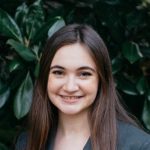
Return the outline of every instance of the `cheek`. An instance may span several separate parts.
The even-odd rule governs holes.
[[[50,101],[55,105],[55,99],[54,101],[55,97],[55,94],[57,90],[57,88],[56,84],[53,79],[54,78],[49,77],[48,79],[47,90],[48,96]]]
[[[48,79],[47,90],[49,94],[55,93],[61,88],[62,84],[60,80],[56,80],[56,79],[50,76]]]
[[[96,96],[98,89],[99,80],[97,78],[92,80],[91,80],[84,84],[85,91],[90,94],[92,95],[90,96],[94,96],[92,97]]]
[[[50,94],[54,92],[56,87],[53,79],[51,78],[53,77],[49,77],[48,79],[47,90],[49,97],[50,95]]]

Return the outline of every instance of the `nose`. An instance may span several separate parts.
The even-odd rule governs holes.
[[[74,92],[78,90],[79,88],[78,84],[75,77],[71,76],[67,78],[65,83],[64,84],[63,89],[67,92]]]

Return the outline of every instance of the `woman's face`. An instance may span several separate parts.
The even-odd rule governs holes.
[[[99,80],[95,64],[86,47],[80,44],[76,43],[77,44],[73,44],[61,47],[62,48],[58,49],[53,59],[51,64],[50,69],[47,88],[50,101],[57,107],[59,112],[64,114],[73,115],[78,114],[84,111],[88,111],[91,105],[94,101],[96,97],[97,93]]]

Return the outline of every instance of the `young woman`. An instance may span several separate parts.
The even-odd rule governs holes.
[[[47,43],[41,59],[41,66],[39,76],[36,82],[35,87],[30,115],[30,123],[29,130],[20,136],[16,145],[16,150],[150,150],[150,136],[136,126],[134,122],[128,115],[121,105],[117,96],[112,75],[111,64],[107,49],[104,43],[98,34],[90,27],[86,25],[73,24],[63,27],[50,38]]]

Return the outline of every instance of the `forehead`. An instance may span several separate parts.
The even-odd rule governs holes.
[[[87,65],[91,67],[96,68],[95,62],[94,61],[89,51],[90,51],[86,46],[78,43],[73,44],[67,45],[66,45],[58,49],[52,61],[51,66],[55,65],[59,65],[63,66],[62,65],[66,67],[80,67],[86,65],[87,67]]]

